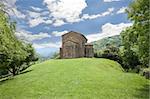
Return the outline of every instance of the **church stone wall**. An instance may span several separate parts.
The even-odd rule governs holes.
[[[85,45],[87,42],[87,40],[84,35],[81,34],[76,32],[71,31],[71,32],[68,33],[63,35],[62,38],[62,48],[60,48],[60,57],[63,58],[78,58],[87,56],[85,52],[85,46],[87,45]],[[92,52],[91,50],[90,52]]]
[[[93,45],[85,45],[85,57],[91,58],[94,57],[94,52]]]

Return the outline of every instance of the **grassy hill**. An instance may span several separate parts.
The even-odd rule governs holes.
[[[117,47],[120,47],[121,45],[121,39],[120,35],[114,35],[116,36],[108,37],[104,38],[97,41],[92,42],[93,46],[94,44],[94,49],[96,50],[100,50],[105,49],[107,44],[113,45]]]
[[[38,64],[34,65],[26,70],[26,73],[24,73],[6,81],[0,82],[0,99],[148,99],[148,80],[145,79],[137,74],[131,73],[126,73],[124,72],[119,64],[113,61],[105,59],[90,59],[85,58],[81,59],[75,59],[51,60]]]

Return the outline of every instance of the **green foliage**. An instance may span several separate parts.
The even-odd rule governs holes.
[[[107,44],[114,45],[112,46],[120,47],[121,45],[121,39],[120,35],[115,35],[117,36],[107,37],[97,41],[92,42],[94,49],[95,53],[96,52],[100,50],[106,49]]]
[[[36,54],[34,49],[31,44],[26,44],[26,46],[24,50],[26,51],[28,55],[27,56],[25,60],[25,61],[28,66],[30,62],[33,61],[37,61],[38,60],[38,56]]]
[[[110,59],[116,61],[121,64],[122,64],[122,60],[120,56],[120,53],[119,48],[109,44],[106,44],[106,45],[105,49],[97,51],[98,52],[95,52],[94,56],[97,58],[105,58]]]
[[[149,0],[135,0],[134,2],[130,4],[128,11],[127,9],[128,16],[131,21],[133,21],[133,26],[130,27],[121,33],[122,41],[124,47],[123,50],[123,54],[124,64],[130,67],[136,67],[138,65],[139,61],[143,66],[148,67],[149,65],[149,59],[150,61],[149,52],[149,23],[150,19],[149,12],[150,14],[149,5]],[[134,61],[134,65],[133,62],[130,61]]]
[[[127,73],[123,72],[121,66],[117,63],[107,59],[82,58],[78,59],[70,59],[52,60],[46,61],[42,63],[36,64],[30,67],[25,71],[28,72],[17,76],[13,79],[4,82],[0,82],[0,99],[40,99],[38,98],[45,99],[148,99],[149,95],[149,90],[148,92],[149,85],[148,80],[145,79],[145,78],[133,73]]]
[[[115,35],[117,36],[107,37],[97,41],[91,43],[94,45],[94,56],[98,58],[106,58],[117,61],[118,62],[121,64],[122,64],[122,60],[120,56],[120,50],[119,50],[121,46],[121,36],[119,35]]]
[[[60,54],[57,52],[55,52],[52,57],[52,59],[60,59]]]
[[[140,71],[140,75],[145,76],[146,79],[150,79],[150,67],[148,68],[142,68]]]
[[[132,69],[136,68],[136,66],[140,65],[139,59],[138,56],[137,52],[138,54],[137,46],[134,46],[134,42],[136,42],[136,38],[138,37],[134,37],[136,36],[132,34],[134,34],[134,29],[133,31],[132,27],[128,28],[127,27],[126,31],[124,31],[121,33],[122,41],[123,48],[121,52],[121,56],[123,61],[123,67],[128,70],[129,69],[131,68]]]
[[[11,21],[7,13],[5,12],[4,7],[2,4],[0,7],[0,64],[1,62],[0,67],[2,69],[6,69],[14,75],[18,74],[21,66],[25,63],[23,62],[27,62],[27,63],[31,61],[33,57],[32,57],[34,54],[33,48],[29,45],[24,43],[16,38],[15,33],[16,28],[15,26],[15,22],[11,22]]]
[[[7,75],[8,73],[8,71],[6,70],[0,69],[0,77],[1,79],[1,75]]]

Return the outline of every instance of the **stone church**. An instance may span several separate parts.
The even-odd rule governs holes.
[[[75,58],[88,57],[90,58],[94,56],[94,54],[93,45],[88,43],[87,42],[87,38],[82,34],[72,31],[71,31],[63,35],[62,36],[62,48],[60,48],[60,58]]]

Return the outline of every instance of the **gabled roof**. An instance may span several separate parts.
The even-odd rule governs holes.
[[[62,35],[63,36],[64,36],[71,33],[75,33],[80,35],[86,39],[87,41],[87,39],[83,34],[73,31],[71,31],[67,33]]]

